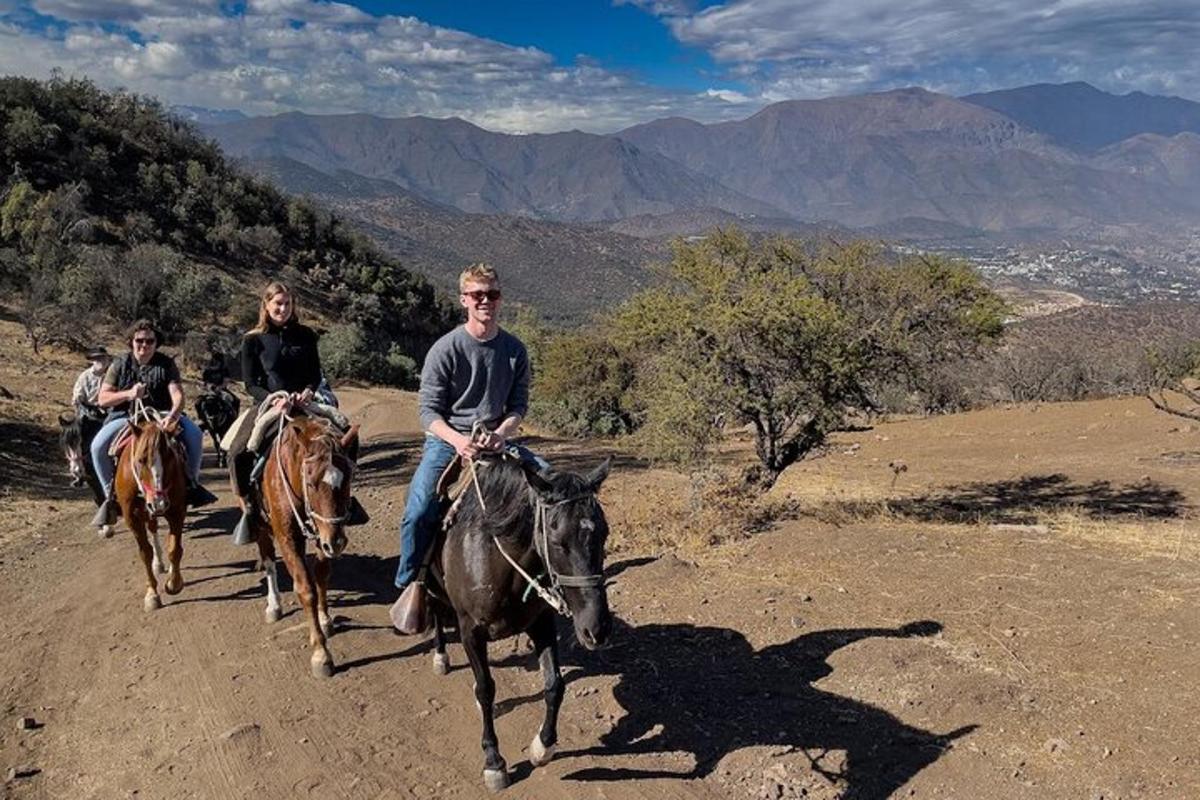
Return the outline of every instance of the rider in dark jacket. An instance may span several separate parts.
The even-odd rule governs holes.
[[[304,405],[311,404],[322,379],[317,333],[298,321],[290,290],[282,283],[272,282],[263,290],[258,323],[243,339],[241,361],[244,385],[256,408],[278,391],[289,395],[274,402],[280,409],[289,402]],[[236,430],[228,452],[231,476],[245,513],[234,530],[234,542],[241,544],[250,543],[249,520],[254,511],[254,499],[250,484],[251,474],[258,454],[248,448],[254,426],[252,417]],[[367,521],[367,514],[352,497],[349,524],[361,524]]]

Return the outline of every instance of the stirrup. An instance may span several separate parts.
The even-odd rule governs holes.
[[[232,537],[233,544],[241,546],[253,543],[256,539],[251,529],[250,520],[253,513],[253,509],[247,509],[242,515],[233,532]]]
[[[92,526],[99,528],[114,525],[119,518],[119,508],[115,497],[110,496],[105,499],[97,510],[92,520]]]

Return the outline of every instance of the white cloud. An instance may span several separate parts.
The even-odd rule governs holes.
[[[1139,88],[1151,91],[1195,85],[1200,76],[1200,62],[1194,56],[1196,41],[1200,41],[1200,5],[1191,0],[915,0],[899,4],[891,0],[734,0],[693,13],[680,13],[652,0],[637,1],[660,16],[680,42],[705,49],[713,59],[756,88],[764,99],[817,95],[916,84],[963,92],[1040,81],[1088,80],[1117,91]]]
[[[350,5],[312,0],[249,0],[242,14],[224,14],[216,1],[198,3],[182,0],[35,0],[39,12],[59,20],[51,29],[0,30],[0,72],[46,76],[53,67],[88,76],[103,85],[116,85],[162,97],[166,103],[238,108],[250,114],[299,110],[317,113],[367,112],[388,116],[459,116],[491,129],[528,132],[575,128],[608,132],[657,116],[679,113],[702,119],[722,119],[738,113],[743,99],[724,91],[690,93],[661,90],[583,60],[564,67],[540,49],[502,43],[402,16],[372,16]]]

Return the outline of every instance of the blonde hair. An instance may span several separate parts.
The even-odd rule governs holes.
[[[472,282],[483,283],[491,283],[499,286],[499,278],[495,269],[491,266],[485,263],[480,262],[469,266],[463,270],[459,277],[459,284],[460,292],[464,291],[467,284]]]
[[[276,295],[282,293],[287,294],[292,302],[289,322],[298,321],[298,311],[295,296],[287,285],[279,281],[271,281],[264,288],[260,296],[260,304],[257,324],[251,329],[250,333],[264,333],[268,331],[271,322],[267,307],[268,302]]]

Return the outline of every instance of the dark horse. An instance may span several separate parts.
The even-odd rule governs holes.
[[[103,501],[103,493],[91,459],[90,450],[92,441],[102,426],[104,421],[77,414],[63,414],[59,416],[60,430],[60,444],[68,464],[68,474],[72,477],[71,486],[78,487],[87,484],[92,492],[95,504],[99,506]]]
[[[468,489],[432,566],[431,586],[436,620],[434,670],[443,675],[448,669],[443,622],[452,610],[475,680],[475,694],[483,721],[484,783],[493,792],[509,785],[506,763],[499,750],[493,719],[495,688],[488,664],[487,643],[526,632],[532,640],[543,672],[546,715],[529,748],[531,765],[538,767],[550,761],[557,741],[557,717],[565,686],[560,672],[555,610],[571,617],[578,640],[588,649],[596,649],[606,641],[612,626],[602,574],[607,523],[596,493],[608,473],[608,461],[586,476],[537,470],[535,466],[507,456],[477,468],[478,484]]]
[[[208,432],[212,439],[218,467],[226,467],[226,455],[220,444],[220,440],[236,420],[240,407],[237,397],[225,389],[214,389],[210,386],[196,398],[194,405],[200,428]]]
[[[273,624],[282,617],[275,557],[278,552],[293,580],[294,589],[308,617],[310,645],[313,649],[309,666],[316,677],[330,677],[335,666],[326,641],[334,632],[327,604],[327,591],[333,560],[343,551],[348,541],[343,528],[349,506],[357,440],[357,425],[342,435],[326,420],[301,415],[281,417],[282,423],[268,456],[261,489],[261,508],[267,517],[258,516],[252,521],[267,582],[266,621]],[[304,551],[307,539],[314,543],[315,559],[310,562]]]

